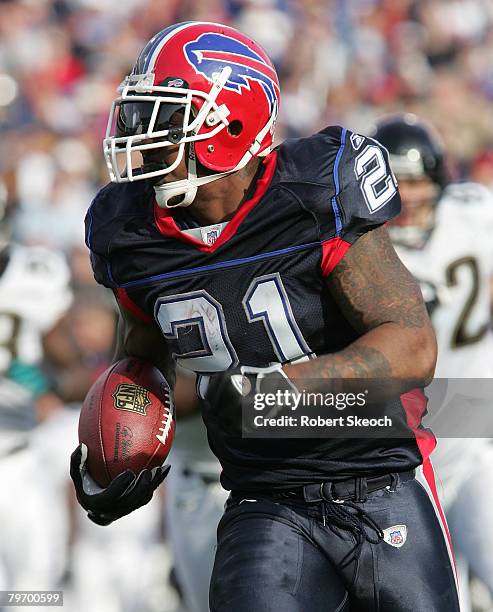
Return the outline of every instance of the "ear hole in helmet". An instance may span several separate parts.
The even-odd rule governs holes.
[[[228,130],[229,134],[235,137],[240,135],[243,129],[243,126],[240,120],[233,120],[228,126]]]

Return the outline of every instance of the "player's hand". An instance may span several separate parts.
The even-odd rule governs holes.
[[[220,418],[222,428],[233,434],[248,433],[251,428],[252,418],[244,418],[245,414],[250,417],[258,410],[258,400],[268,394],[287,393],[291,396],[299,394],[299,390],[289,378],[280,364],[273,364],[264,368],[246,366],[220,373],[210,377],[204,398],[207,409],[211,411],[214,418]],[[265,405],[262,415],[272,417],[277,416],[286,409],[286,405],[277,403],[269,406]]]
[[[88,516],[94,523],[104,526],[132,512],[150,501],[155,490],[166,477],[170,469],[169,465],[143,470],[137,475],[128,470],[120,474],[105,488],[101,488],[91,477],[86,469],[87,453],[87,448],[86,444],[80,444],[71,455],[70,474],[75,487],[77,499],[81,506],[88,512]]]

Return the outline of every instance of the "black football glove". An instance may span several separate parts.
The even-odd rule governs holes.
[[[234,435],[249,434],[257,431],[252,418],[254,414],[260,414],[255,402],[258,395],[274,394],[278,391],[292,395],[298,395],[299,391],[283,370],[281,364],[273,364],[264,368],[245,366],[210,376],[204,397],[205,409],[210,411],[210,418],[220,420],[222,430]],[[262,414],[267,417],[276,417],[283,413],[289,413],[289,406],[276,404],[272,406],[265,406],[262,410]]]
[[[90,476],[86,468],[87,454],[87,448],[86,444],[80,444],[71,455],[70,474],[75,487],[77,499],[80,504],[88,513],[88,517],[96,524],[105,526],[146,504],[151,500],[155,490],[167,476],[170,466],[166,465],[155,468],[142,470],[138,476],[128,469],[114,478],[106,488],[101,488]]]

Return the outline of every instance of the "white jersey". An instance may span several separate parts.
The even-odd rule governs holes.
[[[414,249],[396,245],[396,250],[403,263],[420,282],[424,292],[435,289],[438,303],[431,316],[438,343],[438,359],[435,378],[493,378],[493,335],[490,323],[490,282],[493,272],[493,197],[489,190],[473,183],[449,185],[437,207],[436,226],[423,249]]]
[[[51,329],[72,303],[72,295],[69,284],[70,280],[70,271],[62,255],[43,247],[29,247],[18,245],[9,245],[9,262],[0,277],[0,374],[8,369],[13,357],[27,364],[36,364],[42,356],[41,336]]]
[[[442,489],[443,504],[449,509],[460,493],[462,484],[467,481],[480,458],[489,449],[489,439],[477,436],[493,436],[493,428],[486,423],[484,427],[474,416],[474,410],[481,408],[484,414],[490,412],[489,378],[493,378],[493,336],[490,323],[490,279],[493,273],[493,197],[489,190],[470,182],[448,186],[437,208],[436,226],[423,249],[413,249],[396,245],[396,251],[405,265],[420,282],[426,300],[426,292],[436,293],[437,302],[431,315],[438,342],[438,357],[434,383],[427,390],[432,414],[423,423],[431,426],[438,438],[437,447],[432,457]],[[445,416],[450,428],[446,437],[440,437]],[[443,410],[437,422],[433,413],[434,405]],[[483,386],[472,380],[479,378],[485,379]]]

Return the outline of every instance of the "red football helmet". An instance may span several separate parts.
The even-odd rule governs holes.
[[[274,128],[279,108],[279,82],[274,66],[266,54],[256,43],[233,28],[214,23],[188,22],[168,27],[154,36],[141,52],[133,69],[117,90],[120,95],[113,103],[104,140],[104,154],[112,182],[155,179],[174,170],[187,154],[188,179],[154,185],[157,202],[161,207],[171,207],[168,200],[177,195],[183,196],[177,206],[188,206],[194,199],[198,186],[218,179],[243,167],[254,157],[268,154],[273,141]],[[177,156],[166,164],[156,158],[156,150],[173,146]],[[198,178],[196,160],[214,173]],[[138,168],[133,167],[136,152],[140,154]]]

